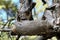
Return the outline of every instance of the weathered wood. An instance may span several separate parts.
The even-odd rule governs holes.
[[[17,18],[17,21],[21,21],[21,20],[33,20],[33,17],[32,17],[32,9],[35,7],[36,3],[32,2],[32,0],[23,0],[24,1],[20,0],[21,2],[20,3],[22,3],[22,7],[18,11],[16,18]],[[23,2],[23,3],[22,2]]]
[[[49,36],[53,34],[54,35],[55,33],[55,31],[52,29],[54,25],[53,25],[53,20],[52,20],[53,18],[51,20],[22,21],[22,22],[17,22],[15,23],[15,28],[12,30],[15,33],[18,34],[18,35],[21,34],[21,35],[42,35],[43,36],[43,35],[49,35]],[[23,4],[24,3],[25,5],[23,5],[23,7],[19,10],[19,14],[18,15],[20,14],[20,16],[22,16],[22,17],[20,17],[22,19],[22,17],[26,17],[26,18],[23,18],[26,19],[27,18],[27,20],[28,20],[29,17],[28,16],[33,13],[31,13],[33,7],[34,9],[35,3],[34,6],[32,7],[32,3],[30,2],[30,3],[28,2],[29,0],[25,0],[26,2],[25,3],[21,0]],[[29,15],[22,16],[21,14],[29,14]],[[20,19],[17,17],[18,19]],[[49,19],[50,17],[48,18]],[[49,15],[48,16],[49,16]],[[27,17],[26,17],[27,16]],[[28,18],[27,17],[28,17]],[[49,21],[49,22],[48,22]]]
[[[53,30],[49,28],[53,28],[53,25],[49,24],[46,20],[41,20],[29,21],[25,20],[27,21],[17,22],[15,24],[15,30],[17,34],[20,33],[18,34],[25,35],[41,35],[48,34],[52,32],[53,32]]]
[[[48,21],[44,20],[40,20],[30,21],[26,20],[21,22],[16,22],[15,25],[15,27],[12,31],[13,33],[19,36],[26,35],[30,35],[28,36],[35,35],[39,35],[45,37],[42,39],[47,39],[52,37],[55,36],[60,37],[59,34],[60,36],[60,29],[55,30],[53,29],[53,25],[51,25]]]

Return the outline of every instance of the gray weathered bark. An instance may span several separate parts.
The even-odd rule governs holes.
[[[53,25],[49,24],[50,23],[45,20],[39,20],[31,21],[25,20],[27,21],[17,22],[16,21],[15,26],[16,30],[15,28],[16,33],[18,33],[22,35],[38,35],[49,34],[47,33],[52,32],[52,29],[49,29],[52,27],[53,29]]]

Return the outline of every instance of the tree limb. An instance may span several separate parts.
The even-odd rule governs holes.
[[[15,25],[15,30],[17,34],[20,33],[18,34],[25,35],[41,35],[48,34],[54,31],[52,30],[54,29],[50,29],[53,28],[53,25],[51,25],[45,20],[40,20],[30,21],[26,20],[21,22],[16,22]]]

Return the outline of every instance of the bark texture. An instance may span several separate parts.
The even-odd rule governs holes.
[[[21,22],[16,22],[15,25],[16,30],[15,28],[16,32],[17,33],[18,33],[22,35],[41,35],[48,34],[54,31],[52,30],[53,26],[54,25],[50,25],[49,22],[48,22],[45,20],[40,20],[30,21],[26,20]]]

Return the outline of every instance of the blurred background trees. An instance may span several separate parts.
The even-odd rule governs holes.
[[[15,16],[17,9],[17,5],[11,0],[0,0],[0,16],[1,14],[0,19],[0,24],[2,24],[6,23],[9,19],[14,18],[15,18]]]
[[[10,25],[12,26],[13,24],[12,23],[16,21],[14,20],[12,22],[7,20],[15,19],[15,16],[18,8],[18,3],[20,2],[17,0],[17,1],[13,1],[13,0],[0,0],[0,28],[4,28],[3,26],[5,26],[8,27]],[[10,24],[9,22],[11,22]],[[18,2],[17,1],[18,1]]]
[[[14,4],[12,1],[12,0],[0,0],[0,10],[2,12],[1,10],[4,10],[6,13],[3,12],[3,13],[0,13],[0,14],[2,14],[3,17],[3,14],[5,14],[4,16],[7,16],[7,18],[5,17],[2,18],[3,20],[4,18],[8,20],[9,19],[9,17],[15,17],[15,14],[17,10],[17,5]],[[7,15],[6,14],[7,14]]]

